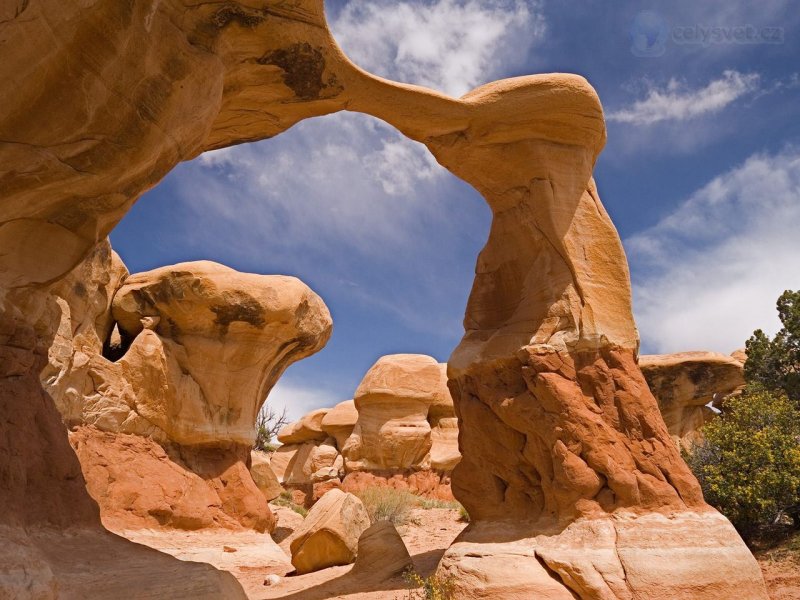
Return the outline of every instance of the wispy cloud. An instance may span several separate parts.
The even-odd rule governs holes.
[[[756,327],[776,331],[778,327],[775,300],[784,289],[800,287],[800,244],[797,233],[800,229],[800,149],[792,147],[778,154],[752,156],[741,165],[717,177],[693,194],[672,213],[655,226],[626,240],[625,244],[633,271],[636,314],[645,351],[654,352],[706,349],[728,352],[740,347]]]
[[[347,398],[339,398],[329,390],[293,381],[287,376],[283,376],[267,396],[267,404],[279,415],[285,407],[287,416],[291,421],[295,421],[309,412],[318,408],[330,407]]]
[[[360,66],[379,75],[405,82],[428,86],[453,95],[460,95],[484,81],[502,65],[505,69],[513,69],[523,64],[532,45],[543,38],[544,22],[537,0],[451,0],[384,2],[369,0],[351,0],[331,23],[333,33],[347,54]]]
[[[754,93],[759,89],[760,77],[755,73],[744,74],[734,70],[729,70],[724,72],[720,78],[711,81],[704,87],[693,89],[677,79],[671,79],[664,88],[649,86],[645,98],[634,102],[631,106],[609,113],[607,120],[638,125],[649,125],[665,121],[685,121],[716,113],[720,111],[743,96]]]

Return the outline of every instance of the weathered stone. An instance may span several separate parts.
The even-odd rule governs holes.
[[[358,413],[353,400],[348,400],[338,404],[329,410],[322,420],[322,429],[329,435],[335,438],[337,448],[341,451],[352,432],[358,419]]]
[[[270,465],[270,461],[269,456],[262,452],[253,450],[251,453],[251,458],[250,473],[256,485],[262,493],[268,502],[280,496],[283,490],[275,474]]]
[[[300,575],[332,566],[349,564],[354,561],[358,550],[358,540],[362,532],[366,530],[370,524],[367,512],[360,500],[354,495],[334,489],[324,494],[309,512],[300,528],[295,531],[295,536],[291,543],[292,563]]]
[[[413,563],[405,544],[392,523],[385,520],[377,522],[364,531],[359,538],[357,555],[351,575],[381,581],[385,581],[396,575],[403,573],[407,569],[413,567]]]
[[[245,274],[212,262],[203,261],[176,265],[130,276],[114,297],[113,314],[124,337],[135,338],[142,334],[151,338],[148,363],[159,365],[165,379],[156,377],[154,382],[164,386],[136,388],[136,412],[168,435],[169,439],[182,444],[226,442],[250,444],[255,437],[255,417],[269,391],[289,364],[320,350],[328,340],[331,330],[330,314],[321,299],[303,283],[292,277]],[[148,317],[158,317],[151,332],[142,322]]]
[[[322,409],[315,410],[305,415],[299,420],[293,423],[288,424],[281,429],[277,436],[278,441],[283,444],[296,444],[311,441],[323,441],[328,437],[328,433],[323,430],[322,423],[324,418],[330,409]]]

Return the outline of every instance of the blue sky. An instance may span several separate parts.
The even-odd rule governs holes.
[[[609,140],[594,172],[602,198],[618,228],[631,264],[636,316],[645,353],[703,349],[731,352],[757,327],[776,331],[775,299],[784,288],[800,288],[800,13],[791,1],[602,2],[590,0],[438,0],[393,2],[352,0],[327,3],[332,30],[347,54],[360,66],[391,79],[426,85],[457,96],[490,80],[530,73],[560,71],[584,74],[598,91],[606,112]],[[438,166],[422,145],[406,140],[389,126],[364,115],[346,113],[306,121],[274,139],[206,154],[175,169],[160,185],[143,196],[110,237],[132,273],[187,260],[210,259],[243,271],[297,275],[324,298],[334,317],[334,335],[324,351],[291,367],[269,397],[275,406],[287,406],[291,416],[350,397],[366,370],[381,355],[398,352],[426,353],[445,361],[463,333],[462,320],[477,255],[488,234],[490,212],[476,191]]]

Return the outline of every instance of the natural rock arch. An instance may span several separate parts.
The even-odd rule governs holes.
[[[522,592],[568,598],[690,597],[695,598],[767,598],[756,563],[728,522],[704,503],[697,484],[675,449],[636,363],[638,338],[631,312],[628,269],[619,238],[599,199],[591,172],[606,137],[602,109],[593,88],[575,75],[534,75],[487,84],[457,99],[426,89],[376,78],[348,62],[327,29],[321,0],[248,0],[196,4],[181,0],[133,3],[103,0],[82,4],[31,0],[0,5],[4,85],[0,92],[0,190],[0,282],[3,377],[0,389],[0,473],[3,535],[36,557],[39,573],[17,571],[17,581],[51,584],[69,577],[69,568],[57,568],[34,529],[39,525],[98,527],[96,509],[87,496],[56,412],[37,381],[53,326],[44,284],[60,279],[103,239],[137,198],[177,164],[207,150],[277,135],[302,119],[347,109],[372,114],[426,145],[442,165],[475,187],[490,205],[494,216],[489,240],[480,255],[465,320],[466,335],[451,357],[448,374],[460,421],[462,461],[452,477],[456,494],[476,520],[446,554],[442,567],[457,575],[461,597],[511,597]],[[230,581],[208,575],[189,595],[215,594]]]

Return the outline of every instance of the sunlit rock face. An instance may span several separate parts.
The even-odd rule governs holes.
[[[161,366],[154,378],[155,388],[144,384],[136,392],[136,412],[165,432],[170,439],[182,444],[229,442],[252,445],[256,415],[269,391],[289,364],[320,350],[330,337],[332,322],[327,308],[317,295],[297,278],[246,274],[209,261],[180,264],[130,276],[114,297],[113,314],[123,338],[133,338],[131,350],[147,356],[143,361]]]
[[[444,370],[434,358],[422,355],[391,355],[380,358],[367,373],[356,391],[354,400],[358,415],[358,421],[343,450],[347,469],[351,471],[401,469],[424,469],[430,467],[431,427],[428,421],[428,413],[432,405],[451,402]]]
[[[674,441],[681,447],[688,447],[702,438],[701,428],[723,409],[726,397],[742,390],[745,384],[743,359],[747,356],[740,357],[702,351],[660,355],[644,355],[639,357],[639,365],[650,388],[657,401],[668,430]]]
[[[0,376],[0,548],[17,548],[0,562],[4,592],[36,589],[41,597],[79,596],[89,588],[96,598],[119,598],[144,584],[154,598],[242,597],[220,573],[147,552],[103,533],[53,399],[43,391],[39,378],[62,318],[57,301],[45,286],[63,279],[105,237],[138,197],[180,162],[209,149],[275,136],[302,119],[347,109],[377,116],[429,148],[440,164],[478,189],[494,212],[489,239],[479,257],[462,340],[448,363],[449,384],[459,422],[461,459],[453,474],[453,488],[474,521],[445,555],[441,568],[456,575],[459,597],[672,598],[767,598],[757,565],[729,523],[704,504],[696,482],[681,460],[636,361],[638,341],[631,310],[627,265],[618,236],[599,199],[591,174],[605,137],[602,108],[592,87],[574,75],[535,75],[491,83],[456,99],[428,90],[375,78],[352,65],[335,44],[325,22],[322,2],[208,3],[32,0],[0,6],[0,39],[3,43],[0,125]],[[190,354],[196,329],[213,325],[206,319],[185,321],[172,302],[136,303],[125,331],[138,334],[145,363],[163,351],[188,368],[198,364]],[[240,436],[241,422],[228,405],[206,397],[210,425],[197,437]],[[177,339],[152,317],[165,315],[183,324]],[[183,439],[193,434],[163,419],[157,427]],[[158,421],[173,409],[153,400],[151,418]],[[233,322],[229,330],[234,339],[247,324]],[[136,582],[130,574],[148,572],[148,582]],[[69,539],[70,551],[57,551]]]

